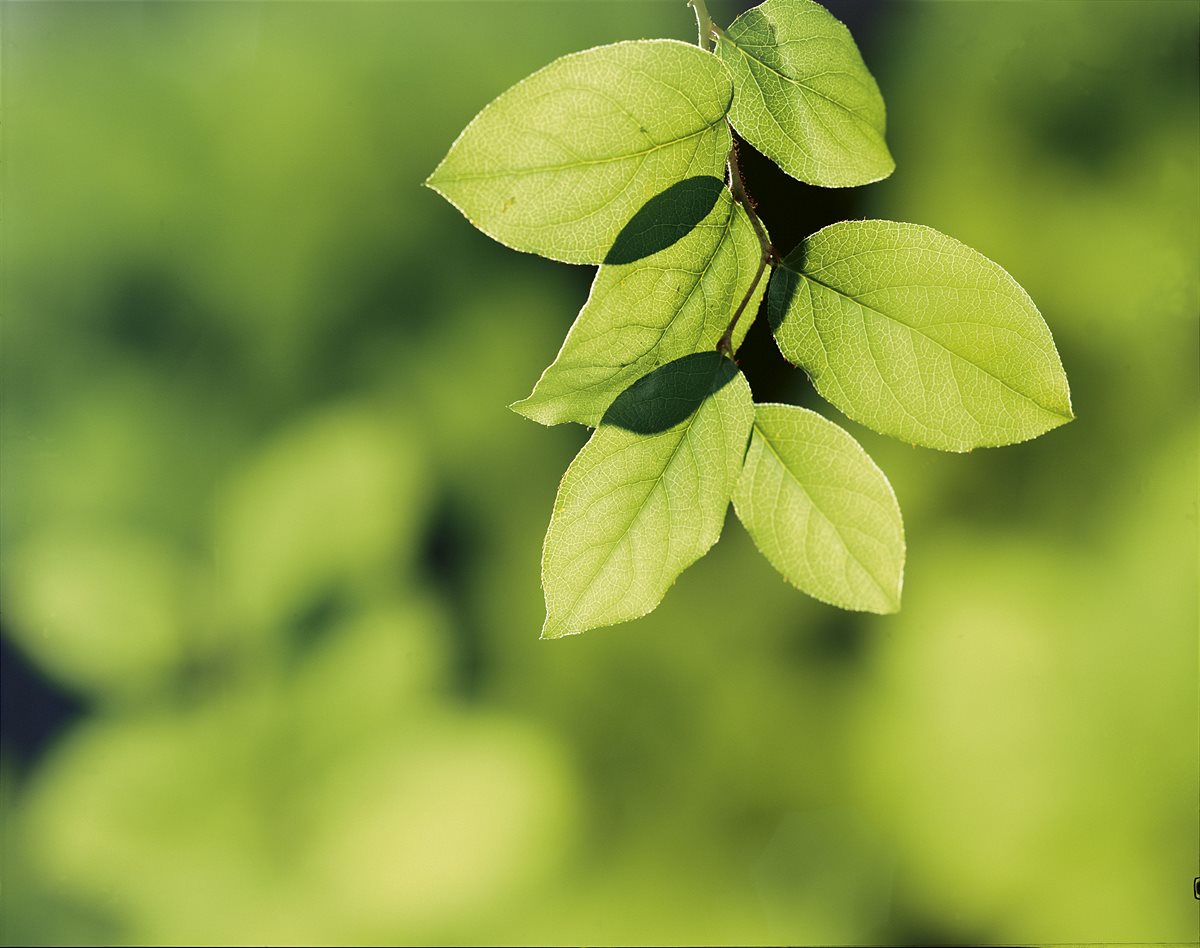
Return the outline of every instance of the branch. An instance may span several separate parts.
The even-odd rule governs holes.
[[[760,243],[761,253],[758,269],[746,293],[734,313],[725,331],[716,346],[717,351],[732,358],[733,350],[732,337],[738,322],[758,286],[768,265],[779,261],[779,255],[771,243],[765,228],[754,207],[753,202],[745,188],[737,158],[737,140],[735,136],[731,147],[728,162],[731,189],[734,199],[745,209]]]

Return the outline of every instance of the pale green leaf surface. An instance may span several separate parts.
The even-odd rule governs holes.
[[[840,427],[809,410],[787,405],[757,405],[753,430],[741,476],[733,494],[735,510],[762,553],[789,582],[815,598],[843,608],[880,613],[895,612],[899,609],[905,553],[904,533],[900,510],[889,482],[858,442]]]
[[[754,411],[748,384],[732,362],[714,351],[684,357],[643,377],[615,401],[594,433],[567,470],[560,486],[544,546],[542,578],[548,612],[542,637],[554,638],[640,617],[655,608],[680,573],[707,552],[718,539],[749,436]]]
[[[502,94],[474,118],[426,183],[453,203],[476,227],[507,246],[567,262],[601,263],[620,232],[645,203],[674,183],[693,176],[721,177],[731,141],[725,119],[732,96],[731,77],[718,59],[695,46],[668,39],[617,43],[561,57]]]
[[[1009,444],[1032,438],[1073,419],[1067,380],[1049,330],[1031,299],[1008,273],[980,253],[926,226],[885,221],[852,221],[832,225],[811,236],[778,267],[770,286],[768,309],[777,342],[785,358],[804,368],[821,394],[850,417],[875,430],[915,444],[952,451]]]
[[[820,186],[841,187],[871,183],[889,175],[895,166],[885,141],[886,114],[882,96],[847,28],[820,5],[809,0],[768,0],[739,16],[726,32],[718,33],[717,53],[733,73],[735,93],[729,119],[739,134],[793,177]]]
[[[707,216],[682,239],[650,256],[628,264],[606,264],[599,269],[589,297],[552,365],[545,371],[529,397],[511,406],[519,413],[544,425],[572,421],[595,426],[614,399],[638,378],[683,355],[714,348],[755,277],[761,257],[760,245],[745,211],[722,185],[717,201]],[[746,334],[767,284],[761,280],[736,329],[733,341],[736,349]]]

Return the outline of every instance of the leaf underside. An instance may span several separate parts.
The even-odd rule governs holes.
[[[850,221],[829,226],[805,240],[777,269],[769,289],[768,308],[775,337],[783,356],[806,370],[820,394],[853,419],[877,431],[916,444],[955,452],[1028,440],[1073,419],[1067,381],[1048,327],[1024,290],[997,264],[961,243],[925,226],[885,221]]]
[[[816,599],[847,609],[889,614],[899,609],[905,551],[901,513],[889,481],[857,442],[843,429],[812,411],[793,406],[766,404],[756,406],[753,430],[742,473],[732,496],[735,510],[762,553],[789,582]]]
[[[755,415],[749,387],[732,362],[714,351],[683,357],[643,377],[615,401],[594,433],[567,470],[560,486],[544,545],[542,577],[548,611],[542,637],[554,638],[640,617],[655,608],[680,573],[707,552],[719,537]]]
[[[809,0],[768,0],[737,17],[726,32],[719,33],[716,51],[734,76],[735,95],[729,119],[739,134],[793,177],[817,185],[835,187],[862,185],[887,177],[895,166],[885,141],[886,112],[881,94],[847,28],[820,5]]]
[[[731,142],[725,116],[733,94],[729,73],[715,57],[695,46],[668,39],[616,43],[559,58],[505,92],[476,115],[426,183],[453,203],[476,227],[505,245],[565,262],[602,263],[627,222],[650,200],[673,183],[695,176],[721,177]]]

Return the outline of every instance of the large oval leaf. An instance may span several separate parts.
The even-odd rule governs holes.
[[[1009,274],[982,254],[926,226],[885,221],[852,221],[829,226],[810,237],[778,267],[770,287],[768,308],[778,346],[786,358],[804,368],[821,394],[850,417],[879,432],[933,448],[954,451],[1015,443],[1032,438],[1073,419],[1067,380],[1049,330],[1033,302]]]
[[[544,425],[572,421],[594,426],[617,396],[639,378],[659,366],[687,354],[714,348],[755,276],[761,257],[761,248],[747,214],[718,179],[709,179],[721,189],[708,215],[683,238],[652,255],[628,264],[606,264],[599,269],[590,295],[552,365],[543,374],[530,396],[512,406],[514,410]],[[763,280],[738,324],[733,341],[735,348],[745,336],[766,284]],[[674,207],[686,206],[686,202],[672,201]]]
[[[768,0],[738,17],[726,32],[718,32],[717,53],[733,73],[735,93],[729,119],[739,134],[789,174],[803,181],[830,187],[856,186],[879,180],[892,172],[895,166],[884,138],[886,119],[883,98],[847,28],[820,5],[809,0]]]
[[[754,413],[748,384],[732,362],[714,351],[684,357],[643,377],[615,401],[594,433],[567,470],[559,490],[544,546],[542,578],[548,612],[542,637],[554,638],[640,617],[655,608],[680,573],[707,552],[719,537],[733,488],[738,477]]]
[[[720,61],[698,47],[671,40],[621,42],[562,57],[505,92],[475,116],[426,183],[453,203],[475,226],[505,245],[567,262],[600,263],[608,255],[619,233],[644,204],[671,184],[693,176],[722,176],[731,141],[725,119],[732,96],[731,79]]]
[[[900,510],[888,480],[863,449],[846,431],[815,413],[792,405],[756,405],[754,427],[744,467],[732,497],[736,512],[760,550],[789,582],[815,598],[843,608],[881,613],[895,612],[899,609],[905,552],[904,536]]]

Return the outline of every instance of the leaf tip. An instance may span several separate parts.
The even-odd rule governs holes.
[[[545,426],[549,426],[556,423],[552,420],[548,420],[544,411],[539,410],[541,406],[534,396],[532,395],[517,400],[506,406],[509,410],[526,419]]]
[[[571,630],[566,627],[561,619],[555,617],[548,613],[539,637],[540,641],[557,640],[572,635],[579,634],[579,630]]]
[[[862,186],[880,182],[890,177],[896,171],[896,162],[885,143],[882,147],[882,152],[878,159],[871,164],[869,170],[865,170],[861,176],[847,179],[849,183],[841,186]]]
[[[572,411],[569,406],[562,405],[559,400],[543,398],[536,391],[532,394],[507,405],[508,409],[529,420],[544,426],[549,427],[571,422],[581,424],[589,428],[595,428],[600,420],[582,412]]]
[[[1050,423],[1039,435],[1053,430],[1076,420],[1076,416],[1073,409],[1068,399],[1064,407],[1057,407],[1053,409],[1047,409],[1050,416]],[[1034,435],[1031,437],[1037,437],[1038,435]]]
[[[875,586],[878,595],[864,596],[856,602],[833,603],[842,608],[884,616],[897,614],[901,611],[902,599],[903,573],[901,572],[892,588],[885,587],[882,583],[876,581]]]
[[[883,180],[891,176],[895,171],[897,167],[895,159],[890,150],[885,148],[886,161],[883,164],[883,171],[878,180]]]
[[[1064,424],[1076,419],[1068,383],[1065,373],[1060,370],[1058,390],[1054,396],[1052,405],[1046,405],[1047,411],[1061,419],[1057,424]]]
[[[441,186],[441,173],[445,162],[444,158],[428,175],[422,182],[422,187],[427,188],[444,197],[447,197]]]

